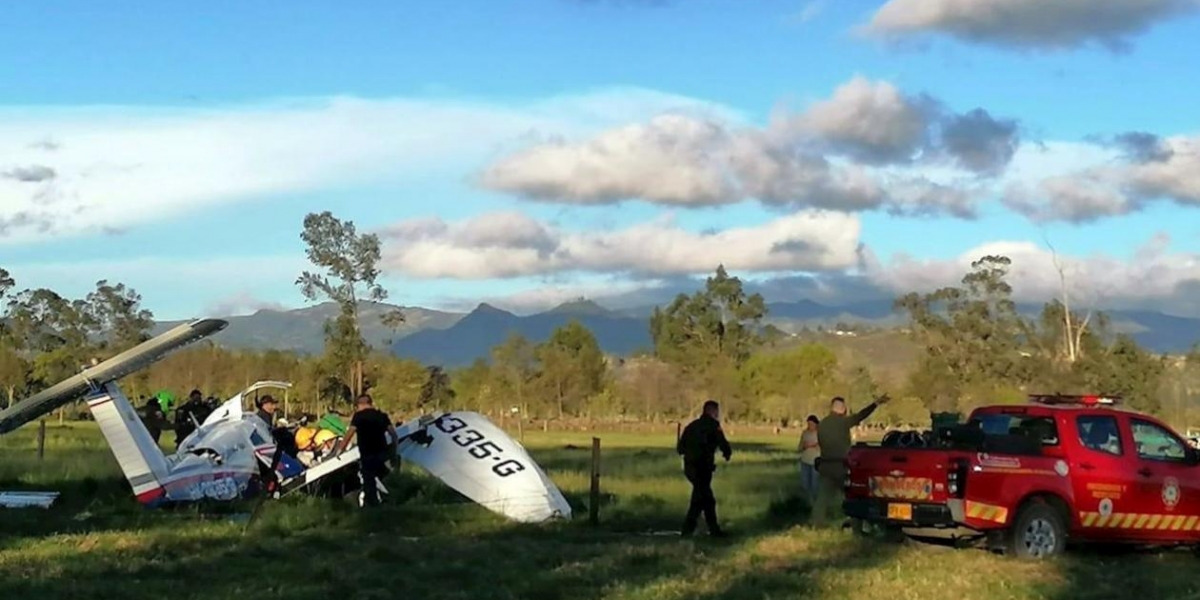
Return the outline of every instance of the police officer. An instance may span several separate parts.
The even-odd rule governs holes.
[[[721,428],[719,420],[719,404],[712,399],[704,403],[701,416],[690,423],[683,431],[677,443],[677,453],[683,456],[685,476],[692,485],[690,504],[681,533],[685,537],[691,536],[695,531],[700,513],[704,514],[709,535],[720,537],[725,535],[718,524],[716,512],[716,501],[711,486],[715,465],[715,451],[720,449],[726,461],[730,460],[731,448]]]
[[[176,411],[175,419],[176,443],[177,448],[181,445],[182,441],[196,429],[195,413],[200,409],[202,402],[202,393],[199,389],[194,389],[190,392],[188,401],[179,407]]]
[[[874,412],[877,407],[889,401],[889,396],[885,393],[859,412],[849,416],[845,400],[841,397],[834,397],[831,401],[831,412],[817,424],[817,435],[820,454],[817,460],[818,481],[818,491],[813,513],[813,522],[817,524],[825,524],[840,510],[844,497],[844,483],[846,474],[845,459],[852,445],[851,430]]]
[[[142,419],[150,435],[156,444],[158,443],[163,430],[174,428],[168,421],[162,409],[158,398],[154,397],[148,398],[142,397]]]

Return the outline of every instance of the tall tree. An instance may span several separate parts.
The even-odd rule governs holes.
[[[29,378],[29,364],[15,349],[0,338],[0,389],[3,393],[5,407],[11,406],[14,402],[18,393],[24,394]]]
[[[761,321],[767,313],[764,298],[759,294],[747,295],[739,278],[729,276],[722,264],[713,275],[707,278],[704,289],[689,296],[680,293],[666,309],[655,309],[650,322],[651,334],[656,353],[662,359],[693,369],[706,369],[716,362],[725,362],[740,366],[761,343]]]
[[[133,289],[127,287],[122,283],[111,284],[106,280],[99,280],[96,285],[96,289],[87,296],[86,302],[101,338],[101,347],[113,354],[129,349],[150,338],[150,331],[153,326],[153,313],[141,307],[142,296]]]
[[[453,402],[455,395],[450,376],[441,366],[434,365],[427,367],[427,377],[422,385],[417,404],[423,409],[427,410],[431,409],[438,410],[447,407]]]
[[[15,281],[7,270],[0,268],[0,302],[2,302],[7,294],[15,285]]]
[[[561,419],[568,412],[579,413],[588,398],[600,392],[604,387],[607,368],[604,356],[592,332],[574,319],[565,325],[554,330],[548,340],[537,347],[536,356],[540,364],[543,380],[556,402],[558,415]]]
[[[1119,335],[1103,355],[1088,355],[1081,365],[1093,393],[1118,395],[1123,397],[1125,404],[1136,410],[1158,414],[1162,408],[1158,394],[1166,367],[1164,359],[1145,351],[1129,335]]]
[[[537,373],[535,346],[523,336],[514,332],[501,344],[492,349],[491,353],[493,374],[495,378],[495,386],[501,394],[506,394],[515,401],[524,414],[529,414],[529,401],[531,397],[531,385]]]
[[[1022,334],[1027,329],[1011,297],[1012,289],[1005,279],[1012,260],[1006,257],[989,255],[972,262],[970,271],[962,279],[962,287],[945,287],[928,294],[910,293],[896,300],[895,306],[908,314],[913,333],[925,350],[914,376],[920,378],[925,389],[936,394],[932,404],[939,410],[953,409],[958,397],[974,383],[1011,377],[1019,371]]]
[[[377,281],[380,274],[381,247],[379,237],[374,234],[358,233],[353,221],[343,221],[325,211],[320,213],[310,213],[304,219],[301,237],[305,244],[308,260],[323,272],[304,271],[296,281],[306,299],[313,301],[326,300],[334,302],[339,306],[339,315],[326,323],[326,349],[331,368],[341,376],[347,376],[356,394],[362,392],[361,363],[369,352],[369,346],[362,334],[359,316],[359,300],[381,302],[387,298],[387,292]],[[395,327],[404,319],[398,311],[388,315],[387,322]]]
[[[12,333],[21,349],[33,356],[31,377],[41,386],[47,386],[73,375],[96,358],[92,338],[98,329],[98,323],[85,300],[69,300],[48,289],[24,290],[8,299],[8,318]]]

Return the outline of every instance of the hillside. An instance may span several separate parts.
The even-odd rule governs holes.
[[[392,346],[393,351],[401,357],[414,358],[426,364],[438,364],[450,368],[468,365],[478,358],[487,358],[491,348],[502,343],[511,333],[517,333],[534,342],[544,341],[557,328],[575,319],[592,331],[602,349],[611,354],[626,355],[651,344],[647,319],[624,316],[608,310],[589,300],[565,304],[549,311],[527,316],[519,316],[484,303],[451,326],[440,330],[431,329],[417,332],[396,341]]]
[[[327,319],[336,316],[338,309],[334,303],[324,303],[315,306],[285,311],[265,309],[250,315],[225,317],[230,323],[229,327],[212,338],[217,343],[228,347],[259,350],[266,349],[290,350],[306,353],[322,352],[324,343],[324,325]],[[446,312],[417,307],[399,307],[384,303],[360,302],[365,338],[375,347],[386,348],[395,340],[419,331],[443,329],[452,325],[462,317],[461,313]],[[382,323],[382,316],[398,308],[403,312],[406,322],[396,330],[391,330]],[[156,324],[153,333],[157,334],[185,321],[165,321]]]
[[[473,359],[487,356],[491,347],[502,342],[513,330],[536,342],[547,338],[552,330],[574,318],[589,326],[607,353],[622,355],[650,345],[648,321],[653,305],[615,311],[591,301],[576,301],[534,315],[517,315],[483,303],[467,315],[418,307],[402,308],[409,321],[394,332],[382,325],[381,316],[398,307],[386,304],[362,303],[367,339],[378,348],[391,348],[399,354],[447,366],[469,364]],[[325,304],[293,310],[262,310],[251,315],[227,317],[232,325],[213,340],[233,348],[294,350],[304,352],[322,351],[324,320],[336,315],[336,305]],[[792,334],[820,328],[831,329],[840,323],[890,329],[904,323],[903,317],[892,312],[890,301],[876,300],[833,306],[802,299],[795,302],[769,302],[766,322]],[[1159,353],[1183,353],[1200,340],[1200,319],[1171,316],[1159,312],[1108,310],[1114,330],[1132,335],[1143,346]],[[1040,310],[1039,306],[1020,306],[1022,312],[1033,317]],[[848,343],[871,346],[873,337],[865,337]],[[177,321],[158,323],[155,333],[176,325]]]

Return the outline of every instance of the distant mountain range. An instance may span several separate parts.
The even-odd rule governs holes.
[[[335,317],[339,310],[336,304],[324,303],[315,306],[291,310],[262,309],[250,315],[223,317],[231,324],[213,340],[228,347],[259,350],[270,349],[288,350],[306,353],[320,353],[324,346],[324,325],[327,319]],[[442,329],[452,326],[463,317],[462,313],[445,312],[418,307],[399,307],[383,303],[361,302],[359,311],[365,337],[370,344],[383,349],[396,340],[419,331]],[[382,323],[383,316],[397,309],[402,310],[406,322],[394,331]],[[157,323],[152,333],[163,332],[185,321],[166,321]]]
[[[578,300],[535,315],[517,315],[484,303],[468,313],[464,313],[364,302],[360,308],[368,341],[378,348],[389,348],[397,355],[451,368],[469,365],[477,358],[488,358],[491,349],[515,332],[537,343],[548,338],[553,330],[575,318],[595,334],[603,350],[611,354],[626,355],[651,346],[648,324],[653,305],[612,311],[590,300]],[[337,314],[336,305],[326,304],[286,311],[263,309],[251,315],[227,317],[231,325],[213,340],[228,347],[252,349],[277,349],[313,353],[322,351],[324,322]],[[806,327],[832,327],[839,323],[890,327],[904,324],[904,318],[892,311],[891,301],[881,300],[833,306],[804,300],[768,303],[768,322],[787,332],[797,332]],[[1177,317],[1151,311],[1106,310],[1116,331],[1130,334],[1145,347],[1159,353],[1183,353],[1200,340],[1200,319]],[[382,316],[400,307],[407,321],[395,331],[382,324]],[[180,321],[157,323],[155,332],[165,331]],[[1022,311],[1035,315],[1040,306],[1021,306]]]
[[[511,333],[518,333],[534,342],[546,340],[555,329],[575,319],[591,331],[604,351],[611,354],[626,355],[652,346],[647,319],[621,315],[590,301],[579,301],[565,304],[546,312],[525,316],[519,316],[484,303],[446,329],[426,329],[401,338],[392,345],[393,352],[399,356],[417,359],[427,364],[440,364],[447,367],[466,366],[479,357],[487,357],[491,348],[502,343]]]

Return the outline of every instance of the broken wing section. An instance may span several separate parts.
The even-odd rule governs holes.
[[[425,435],[416,434],[404,438],[399,447],[401,457],[422,467],[460,493],[487,508],[518,522],[535,523],[557,518],[571,519],[571,508],[557,487],[533,460],[522,446],[480,414],[472,412],[455,412],[441,415],[432,420],[424,430]],[[411,427],[411,423],[402,427],[400,433]]]

